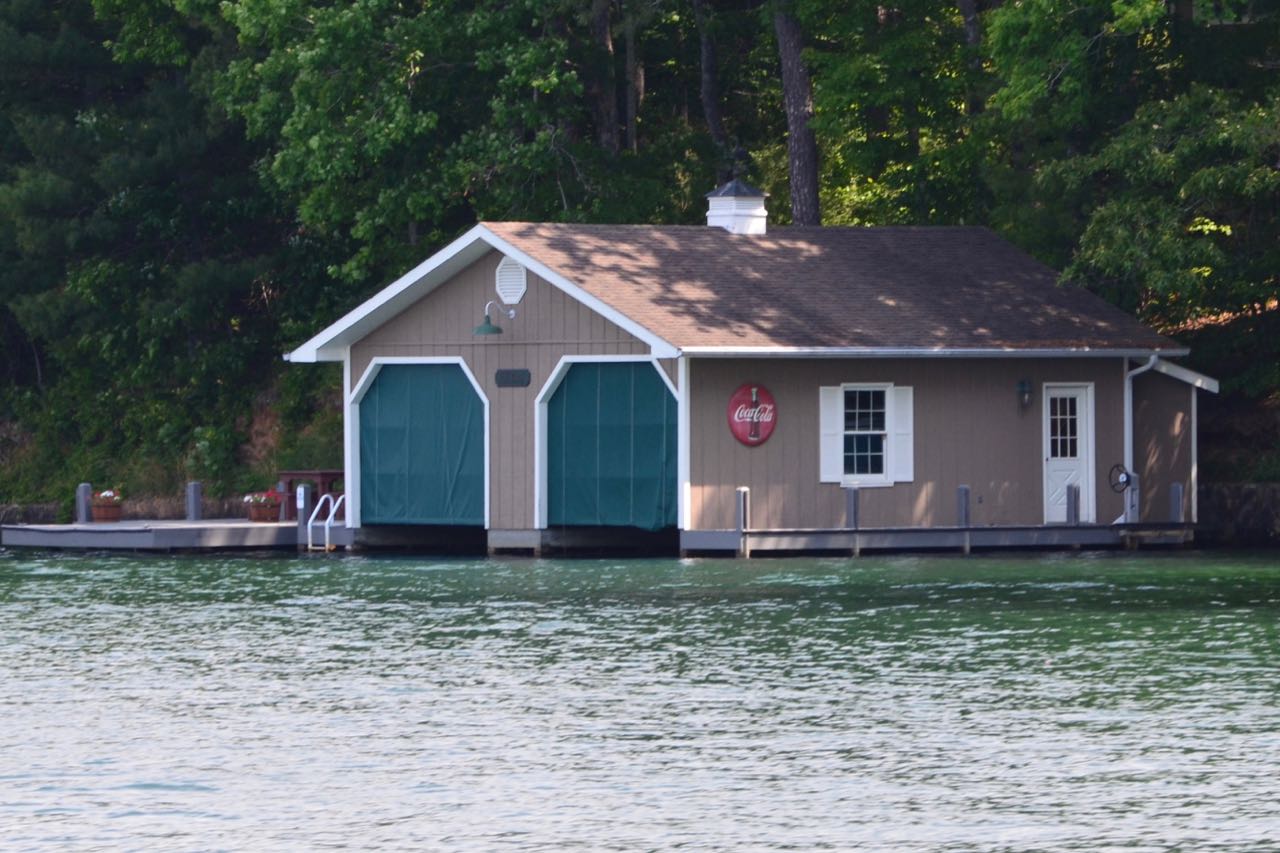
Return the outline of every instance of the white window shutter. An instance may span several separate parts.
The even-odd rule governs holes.
[[[912,386],[895,386],[890,389],[891,424],[892,428],[889,451],[891,471],[892,482],[911,482],[914,478],[914,444],[913,390]]]
[[[820,482],[842,482],[844,473],[844,404],[842,388],[838,386],[824,386],[819,388],[819,414],[820,436],[819,444]]]

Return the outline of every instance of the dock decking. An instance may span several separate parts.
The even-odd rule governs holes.
[[[197,521],[177,520],[125,520],[121,522],[57,524],[20,524],[0,526],[0,544],[9,547],[31,547],[60,549],[165,551],[180,550],[285,549],[296,549],[299,545],[299,526],[292,522],[271,523],[251,522],[244,519],[209,519]],[[347,544],[349,531],[335,526],[332,531],[337,544]],[[314,534],[317,541],[323,542],[323,530],[318,527]]]

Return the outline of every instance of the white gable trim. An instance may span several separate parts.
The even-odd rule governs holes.
[[[443,284],[454,275],[492,250],[497,250],[648,345],[654,358],[675,358],[679,353],[675,346],[586,291],[562,275],[493,234],[488,228],[481,224],[474,227],[301,345],[284,356],[287,361],[305,363],[342,360],[348,348],[418,300]]]
[[[1154,370],[1198,388],[1208,391],[1215,394],[1219,393],[1219,384],[1217,380],[1184,367],[1162,360],[1157,360],[1153,366]]]

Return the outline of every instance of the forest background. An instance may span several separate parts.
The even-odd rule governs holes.
[[[769,193],[776,223],[986,225],[1083,285],[1193,347],[1190,365],[1222,379],[1225,393],[1202,406],[1203,477],[1219,481],[1280,479],[1280,6],[1275,0],[1049,0],[881,3],[847,0],[0,0],[0,502],[69,501],[76,482],[119,485],[129,494],[178,494],[185,479],[202,479],[210,495],[267,486],[277,467],[341,465],[338,376],[331,366],[286,366],[280,356],[480,219],[669,223],[704,222],[704,195],[737,168]]]

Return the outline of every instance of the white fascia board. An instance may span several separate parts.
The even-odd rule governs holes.
[[[488,252],[490,247],[481,237],[489,232],[478,224],[310,339],[284,356],[286,361],[304,363],[341,360],[348,346],[372,331]]]
[[[1219,384],[1217,380],[1184,367],[1162,360],[1157,360],[1154,365],[1154,370],[1193,386],[1215,394],[1219,393]]]
[[[658,359],[678,358],[680,350],[648,328],[634,321],[607,303],[591,294],[559,273],[482,227],[482,238],[491,246],[505,255],[514,258],[527,269],[651,347],[651,356]]]
[[[848,347],[809,348],[805,347],[698,347],[681,347],[681,354],[694,356],[720,358],[747,357],[813,358],[1045,358],[1080,357],[1135,358],[1156,355],[1179,356],[1189,354],[1189,349],[1166,350],[1110,349],[1076,348],[1072,349],[972,348]]]

